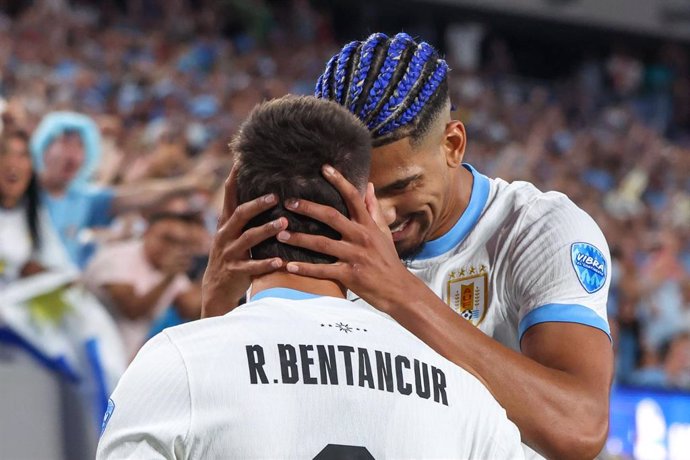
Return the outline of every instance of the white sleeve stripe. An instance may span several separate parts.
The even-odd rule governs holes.
[[[592,309],[578,304],[547,304],[536,308],[527,314],[520,323],[518,328],[520,341],[525,332],[531,327],[537,324],[547,322],[560,322],[577,323],[593,327],[601,330],[606,333],[611,341],[610,329],[607,321],[600,316]]]

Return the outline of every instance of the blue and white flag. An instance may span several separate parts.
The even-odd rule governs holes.
[[[94,422],[99,428],[106,409],[109,396],[126,367],[126,362],[122,342],[115,324],[100,302],[77,282],[77,273],[49,272],[18,280],[4,287],[0,295],[0,341],[23,348],[41,364],[62,376],[67,381],[76,385],[87,410],[91,413]]]

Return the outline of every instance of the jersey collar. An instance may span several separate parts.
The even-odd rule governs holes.
[[[490,181],[486,176],[478,172],[469,164],[463,163],[463,166],[473,174],[473,184],[469,204],[455,225],[445,234],[436,239],[429,241],[424,244],[420,253],[414,257],[414,260],[428,259],[439,256],[449,251],[461,243],[473,228],[481,215],[488,199],[490,188]]]
[[[303,300],[323,297],[323,296],[306,292],[288,288],[269,288],[251,296],[250,300],[251,302],[265,298],[278,298],[292,300]]]

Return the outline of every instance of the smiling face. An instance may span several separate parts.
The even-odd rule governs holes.
[[[11,208],[17,205],[26,192],[30,182],[32,173],[32,166],[27,141],[17,136],[12,136],[2,143],[0,150],[0,205],[6,208]]]
[[[462,123],[441,118],[423,139],[413,145],[408,137],[373,149],[370,180],[374,185],[378,199],[391,230],[398,254],[402,258],[409,258],[418,251],[423,243],[442,236],[456,223],[469,201],[472,183],[471,174],[461,166],[465,143],[465,132]]]

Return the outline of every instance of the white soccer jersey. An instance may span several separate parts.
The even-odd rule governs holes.
[[[504,411],[477,378],[443,358],[387,316],[366,305],[329,297],[319,297],[287,289],[270,289],[257,294],[251,302],[222,317],[202,320],[166,330],[145,345],[121,380],[111,398],[98,451],[98,459],[147,458],[205,459],[224,458],[297,458],[304,459],[361,458],[460,458],[498,459],[523,458],[518,430],[507,418]]]
[[[508,183],[500,179],[489,179],[466,164],[474,178],[469,205],[459,220],[449,232],[437,239],[426,243],[419,254],[408,263],[408,269],[421,279],[454,310],[501,343],[516,350],[525,331],[535,324],[546,322],[573,322],[595,327],[610,335],[606,312],[606,305],[610,279],[609,273],[610,257],[606,241],[596,222],[563,194],[556,192],[543,193],[529,183],[520,181]]]

